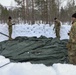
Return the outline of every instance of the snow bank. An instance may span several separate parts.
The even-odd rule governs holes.
[[[47,38],[51,37],[55,38],[56,36],[55,35],[55,31],[53,29],[54,25],[49,26],[48,24],[44,25],[45,24],[36,24],[32,25],[24,24],[17,24],[13,26],[13,30],[12,37],[14,38],[18,36],[22,36],[33,37],[33,36],[40,37],[42,34],[42,36],[46,36]],[[61,40],[64,39],[69,39],[69,36],[67,34],[69,31],[71,27],[70,25],[62,25],[61,28],[60,32]],[[8,35],[8,28],[7,24],[0,24],[0,32],[4,33]],[[8,40],[9,39],[5,36],[1,34],[0,35],[0,41]]]
[[[76,75],[76,66],[71,64],[64,64],[56,63],[51,66],[46,66],[42,64],[31,64],[30,62],[24,63],[12,63],[12,62],[0,68],[0,74],[3,75]],[[6,62],[7,61],[5,57],[1,56],[0,57],[0,58],[2,62],[5,58],[5,64]],[[1,64],[1,63],[0,62],[0,64]]]
[[[0,67],[2,67],[4,65],[9,63],[10,61],[7,57],[7,60],[5,57],[1,56],[0,57]]]

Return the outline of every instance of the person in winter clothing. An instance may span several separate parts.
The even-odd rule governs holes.
[[[69,37],[69,41],[67,45],[68,49],[68,54],[69,62],[72,64],[76,64],[76,14],[75,12],[72,16],[72,26],[70,32],[68,33]]]
[[[60,39],[60,29],[61,25],[60,21],[56,18],[54,18],[55,24],[53,30],[55,29],[55,33],[57,38]]]
[[[12,19],[10,15],[8,18],[7,25],[8,23],[8,28],[9,36],[9,40],[12,40],[12,25],[15,25],[11,23],[13,22],[11,21]]]

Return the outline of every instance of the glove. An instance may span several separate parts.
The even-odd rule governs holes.
[[[70,35],[70,33],[67,34]]]
[[[14,23],[11,25],[15,25],[15,23]]]

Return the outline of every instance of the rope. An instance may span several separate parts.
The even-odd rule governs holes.
[[[5,64],[1,66],[0,67],[1,68],[2,68],[10,64],[12,62],[9,62]]]

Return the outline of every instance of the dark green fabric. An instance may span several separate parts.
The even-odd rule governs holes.
[[[29,37],[18,37],[12,40],[13,41],[8,41],[0,42],[0,55],[2,55],[8,58],[12,61],[17,62],[30,62],[35,64],[35,63],[39,64],[52,65],[54,63],[66,63],[68,62],[67,57],[67,50],[66,45],[68,41],[69,40],[60,40],[56,38],[52,39],[54,38],[48,38],[41,36],[40,38],[32,37],[27,38]]]

